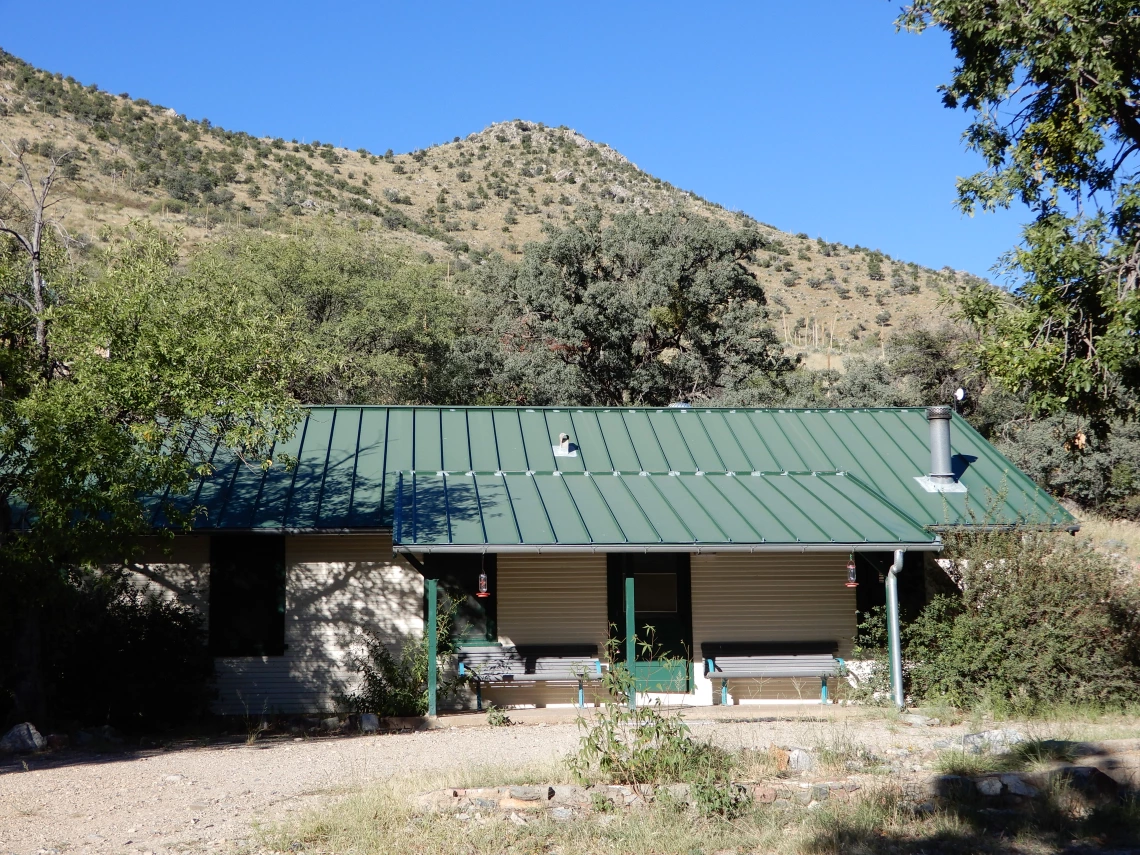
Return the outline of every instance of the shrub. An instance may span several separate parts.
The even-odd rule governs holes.
[[[748,803],[747,794],[731,783],[732,762],[729,754],[718,747],[694,741],[679,711],[664,712],[658,699],[630,708],[630,699],[636,695],[635,681],[623,658],[619,642],[613,640],[606,646],[609,664],[602,679],[602,688],[614,702],[602,706],[592,719],[579,718],[578,725],[582,733],[578,752],[567,761],[574,777],[581,782],[601,781],[632,786],[636,789],[652,784],[689,783],[698,810],[706,816],[719,815],[730,819],[740,815]],[[654,648],[652,642],[638,641],[645,650]]]
[[[212,696],[213,666],[201,616],[188,606],[161,599],[130,584],[123,574],[76,571],[59,595],[39,609],[43,643],[41,654],[46,682],[47,708],[52,711],[52,726],[108,724],[129,731],[140,731],[187,723],[204,715]],[[5,693],[6,663],[0,662],[0,706]],[[8,641],[0,628],[0,645]],[[4,614],[0,611],[0,627],[5,626]]]
[[[406,643],[397,657],[384,642],[369,630],[363,630],[363,651],[352,655],[354,669],[361,675],[360,688],[341,699],[345,706],[358,713],[373,713],[383,717],[425,715],[428,710],[427,682],[429,661],[426,638]],[[455,610],[454,606],[449,609],[441,609],[437,619],[437,655],[443,657],[454,650],[451,633]],[[462,678],[445,678],[440,668],[437,697],[445,698],[455,693],[463,682]]]
[[[912,693],[930,700],[942,700],[963,708],[985,705],[1022,714],[1055,703],[1118,705],[1140,700],[1140,597],[1127,585],[1113,562],[1084,543],[1059,534],[990,532],[979,534],[948,534],[946,556],[956,559],[951,572],[962,591],[957,597],[937,596],[905,631]]]

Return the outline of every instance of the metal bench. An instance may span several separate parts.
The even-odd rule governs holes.
[[[728,705],[728,680],[789,677],[821,677],[821,703],[828,703],[827,677],[840,675],[844,666],[843,660],[835,656],[839,643],[831,641],[812,642],[707,642],[702,644],[702,655],[705,661],[705,673],[710,680],[717,679],[721,680],[721,704]]]
[[[596,645],[577,644],[573,645],[534,645],[518,647],[461,647],[458,651],[458,672],[461,677],[468,677],[475,683],[478,709],[482,710],[481,684],[508,684],[554,682],[576,682],[578,686],[578,706],[584,708],[584,682],[600,680],[603,672]]]

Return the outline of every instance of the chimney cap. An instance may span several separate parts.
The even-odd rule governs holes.
[[[952,407],[944,405],[932,406],[926,408],[926,417],[928,420],[948,420],[952,418]]]

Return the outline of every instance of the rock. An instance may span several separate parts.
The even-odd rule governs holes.
[[[546,801],[552,799],[554,795],[554,788],[547,786],[511,786],[508,791],[510,797],[514,799],[529,801]]]
[[[788,769],[792,771],[802,772],[809,771],[814,767],[814,758],[807,750],[799,748],[794,748],[789,752]]]
[[[560,785],[553,789],[553,794],[550,799],[554,804],[565,805],[588,805],[590,800],[586,791],[583,787],[575,785]]]
[[[562,822],[574,820],[574,813],[571,809],[564,807],[556,807],[550,811],[551,819]]]
[[[928,717],[916,714],[904,714],[900,716],[900,721],[906,724],[917,727],[926,727],[930,726],[937,721]]]
[[[0,740],[0,753],[24,753],[42,750],[47,744],[45,739],[31,723],[26,722],[13,726]]]
[[[502,810],[535,810],[544,806],[541,802],[534,800],[526,800],[509,797],[501,799],[498,803],[498,807]]]
[[[360,715],[359,726],[361,732],[368,733],[373,733],[379,731],[379,718],[376,714],[366,713]]]
[[[776,799],[777,794],[775,788],[767,785],[757,785],[753,787],[753,798],[757,803],[766,804],[772,804]]]
[[[1014,774],[1005,774],[1001,776],[1001,781],[1009,792],[1014,795],[1031,798],[1036,797],[1039,793],[1036,787],[1032,786],[1018,775]]]
[[[422,810],[436,812],[449,809],[457,805],[457,792],[453,789],[445,789],[420,794],[416,798],[416,804]]]
[[[341,723],[338,717],[333,716],[323,719],[320,723],[321,728],[327,731],[332,731],[339,730],[341,726]]]
[[[829,798],[830,792],[829,788],[825,785],[816,785],[811,788],[812,799],[817,802],[825,801]]]
[[[773,759],[776,766],[777,772],[785,772],[789,769],[790,752],[771,743],[768,749],[769,756]]]
[[[809,787],[804,789],[800,789],[792,794],[792,799],[794,803],[804,806],[809,805],[813,800],[812,795],[812,791]]]
[[[109,742],[118,744],[123,742],[122,734],[116,729],[109,725],[104,725],[96,729],[96,734],[101,738]]]
[[[979,755],[985,751],[996,754],[1008,753],[1014,745],[1026,740],[1025,735],[1014,729],[1002,729],[1000,730],[991,730],[969,735],[962,737],[961,744],[967,752]]]
[[[1083,812],[1098,807],[1103,807],[1116,801],[1120,795],[1120,784],[1111,777],[1095,767],[1071,766],[1051,772],[1049,777],[1054,789],[1063,788],[1063,801],[1069,809]]]
[[[985,777],[975,781],[976,788],[982,794],[988,796],[997,796],[1001,794],[1003,785],[1001,778],[995,777]]]
[[[164,777],[164,782],[169,783],[178,783],[183,780],[183,776],[179,774],[171,774]]]
[[[663,788],[670,799],[679,804],[688,804],[691,800],[691,791],[688,784],[679,783],[667,785]]]
[[[513,823],[522,826],[527,824],[527,821],[523,817],[516,813],[511,812],[509,819]]]

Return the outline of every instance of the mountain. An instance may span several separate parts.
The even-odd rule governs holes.
[[[262,138],[213,126],[208,120],[193,121],[171,109],[35,68],[0,50],[0,141],[27,140],[37,154],[74,151],[62,221],[81,245],[94,246],[134,218],[147,218],[167,228],[180,228],[191,244],[208,240],[220,227],[288,230],[297,218],[328,216],[346,219],[458,271],[495,253],[517,257],[526,242],[542,238],[544,224],[558,225],[583,206],[596,206],[608,217],[623,212],[677,210],[761,229],[772,246],[750,265],[766,290],[775,323],[789,348],[814,352],[817,367],[831,355],[878,346],[880,330],[905,321],[929,326],[945,320],[942,297],[969,277],[946,268],[939,271],[896,260],[872,250],[786,233],[678,188],[643,171],[618,152],[571,129],[518,120],[496,124],[451,142],[408,153],[349,151],[326,142]],[[0,175],[11,176],[11,160],[3,152]]]

